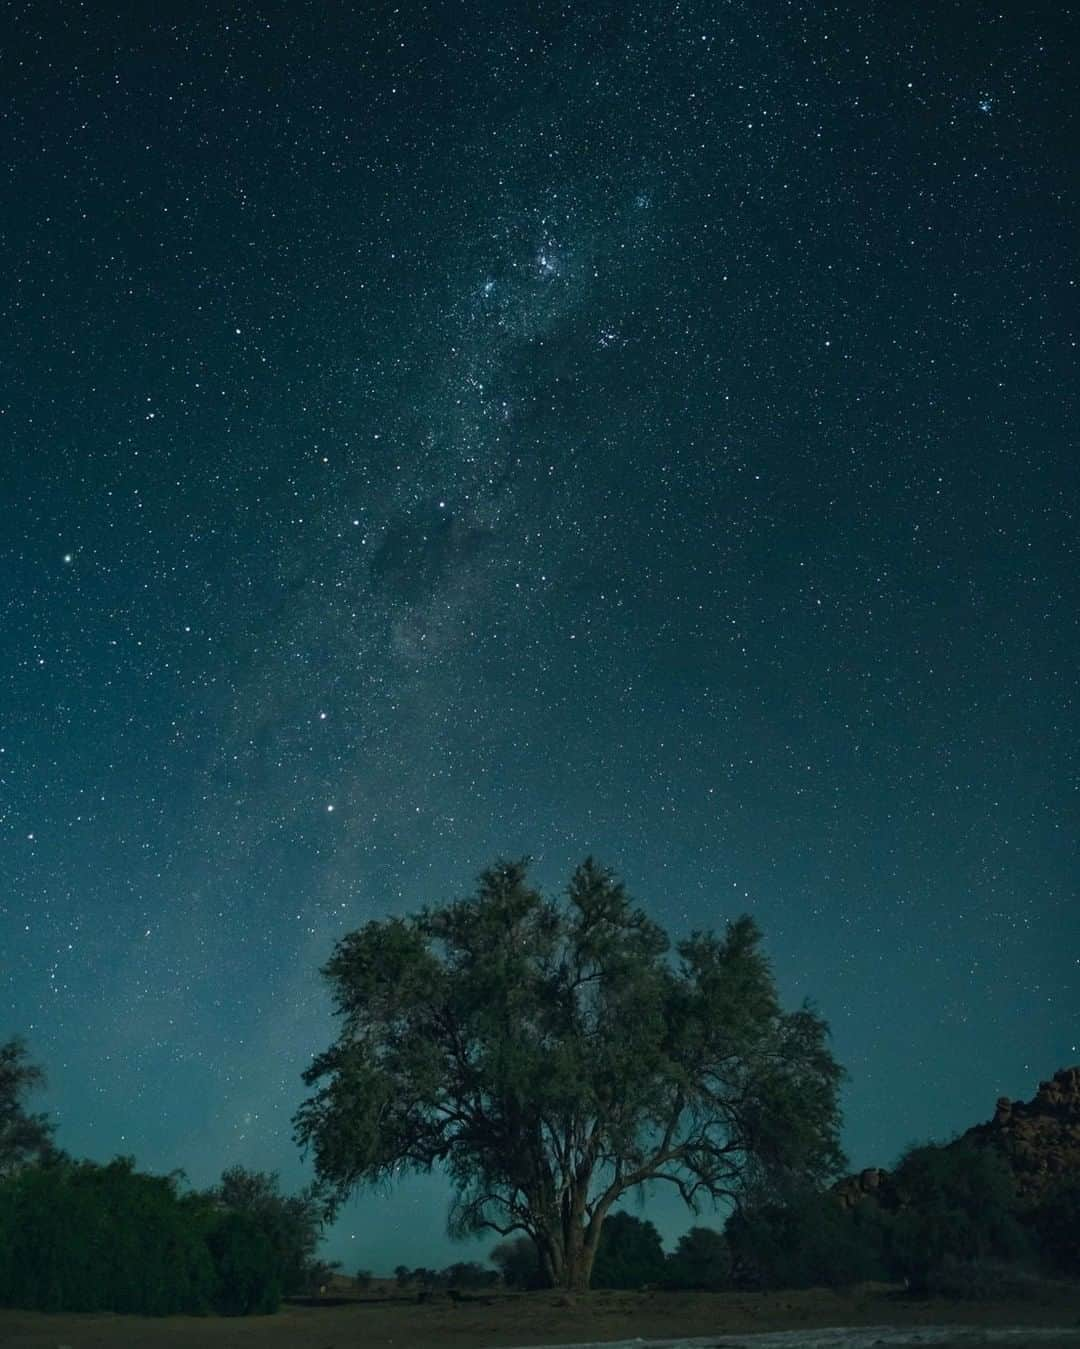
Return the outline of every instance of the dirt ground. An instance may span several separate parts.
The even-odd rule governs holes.
[[[94,1345],[120,1349],[178,1349],[182,1346],[205,1346],[209,1349],[483,1349],[657,1338],[693,1337],[842,1326],[957,1326],[957,1336],[949,1343],[967,1346],[984,1342],[985,1328],[1008,1326],[1059,1327],[1062,1335],[1038,1339],[1041,1349],[1080,1348],[1080,1290],[1059,1292],[1043,1300],[991,1303],[916,1301],[882,1286],[869,1286],[845,1297],[822,1290],[771,1294],[640,1292],[592,1292],[574,1297],[559,1293],[497,1294],[488,1302],[451,1303],[444,1295],[424,1305],[405,1299],[362,1298],[315,1306],[287,1305],[274,1316],[236,1319],[190,1317],[158,1319],[101,1314],[59,1315],[0,1310],[1,1349],[89,1349]]]

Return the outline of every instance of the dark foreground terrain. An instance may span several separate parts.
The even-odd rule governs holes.
[[[814,1331],[826,1327],[906,1327],[913,1331],[908,1343],[956,1346],[995,1342],[994,1331],[1004,1327],[1031,1327],[1031,1333],[1002,1340],[1001,1344],[1080,1349],[1080,1289],[1060,1288],[1033,1300],[976,1303],[912,1299],[884,1286],[868,1286],[845,1296],[819,1290],[772,1294],[641,1292],[593,1292],[575,1297],[557,1293],[497,1294],[486,1300],[454,1304],[445,1295],[426,1303],[380,1298],[345,1298],[332,1305],[286,1305],[277,1315],[239,1319],[182,1317],[162,1320],[105,1314],[55,1315],[0,1309],[0,1345],[5,1349],[86,1349],[94,1345],[127,1349],[176,1349],[187,1345],[219,1349],[461,1349],[504,1349],[510,1347],[712,1336],[750,1335],[771,1331],[807,1331],[807,1344],[814,1342]],[[956,1327],[946,1340],[929,1328]]]

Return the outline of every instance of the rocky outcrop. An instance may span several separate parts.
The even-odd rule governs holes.
[[[898,1200],[890,1172],[880,1168],[866,1168],[839,1181],[833,1188],[832,1192],[844,1208],[853,1208],[863,1201],[868,1199],[891,1211],[898,1207]]]
[[[1068,1176],[1080,1176],[1080,1065],[1060,1070],[1051,1079],[1041,1082],[1034,1097],[1028,1102],[999,1098],[993,1119],[968,1129],[953,1145],[964,1143],[997,1149],[1007,1160],[1013,1173],[1020,1202],[1025,1205],[1038,1204],[1048,1191]]]
[[[1036,1206],[1057,1183],[1069,1176],[1080,1177],[1080,1065],[1057,1071],[1051,1079],[1041,1082],[1034,1097],[1028,1102],[999,1098],[992,1120],[970,1128],[946,1146],[993,1147],[1007,1160],[1014,1176],[1018,1201],[1025,1207]],[[835,1184],[833,1192],[844,1207],[849,1208],[868,1198],[890,1211],[896,1211],[901,1202],[889,1171],[870,1167]]]

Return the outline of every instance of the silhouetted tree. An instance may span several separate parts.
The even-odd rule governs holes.
[[[367,1269],[361,1269],[356,1272],[354,1278],[358,1291],[365,1291],[371,1287],[373,1280],[373,1275],[371,1270]]]
[[[281,1294],[275,1253],[269,1239],[252,1216],[246,1213],[231,1211],[221,1215],[208,1234],[207,1241],[218,1279],[213,1308],[221,1315],[238,1316],[269,1313],[277,1310]]]
[[[28,1060],[26,1044],[21,1038],[15,1037],[0,1045],[0,1179],[26,1163],[44,1158],[54,1151],[52,1140],[55,1127],[44,1113],[34,1114],[27,1111],[25,1099],[29,1093],[44,1086],[45,1080],[43,1070]]]
[[[316,1058],[303,1080],[318,1089],[296,1114],[297,1140],[314,1151],[316,1173],[327,1188],[329,1213],[359,1186],[444,1162],[457,1191],[447,1224],[451,1237],[464,1238],[488,1227],[504,1236],[520,1230],[535,1240],[546,1284],[586,1289],[605,1218],[618,1197],[654,1179],[671,1182],[694,1213],[701,1198],[735,1198],[750,1171],[825,1179],[840,1170],[837,1093],[842,1073],[826,1046],[827,1026],[810,1008],[782,1013],[754,921],[745,916],[728,924],[724,937],[698,932],[678,944],[679,971],[667,963],[667,935],[631,904],[621,884],[590,859],[576,870],[568,888],[569,914],[526,885],[526,862],[500,862],[482,874],[476,896],[413,916],[372,922],[341,939],[325,969],[342,1023],[338,1042]]]
[[[602,1228],[592,1270],[591,1287],[614,1289],[639,1289],[643,1284],[661,1281],[665,1270],[665,1261],[661,1238],[653,1223],[622,1211],[609,1214]]]
[[[898,1164],[892,1176],[901,1203],[892,1228],[891,1257],[894,1271],[907,1278],[914,1289],[924,1288],[930,1274],[948,1259],[963,1262],[991,1259],[1016,1260],[1030,1254],[1030,1243],[1017,1218],[1014,1180],[1007,1162],[993,1149],[954,1144],[946,1147],[929,1145],[908,1149]]]
[[[732,1212],[725,1227],[735,1281],[744,1286],[773,1289],[821,1286],[841,1288],[886,1275],[885,1243],[888,1219],[872,1202],[846,1210],[832,1193],[794,1187],[778,1200],[760,1197]]]
[[[284,1295],[306,1291],[311,1283],[310,1270],[314,1261],[322,1227],[321,1206],[310,1188],[292,1196],[280,1194],[278,1174],[252,1171],[236,1165],[223,1172],[219,1185],[208,1193],[214,1202],[224,1208],[250,1217],[266,1237],[274,1254],[279,1284]]]
[[[516,1238],[498,1243],[492,1250],[489,1257],[500,1272],[504,1283],[509,1288],[525,1291],[542,1287],[539,1257],[535,1242],[530,1236],[523,1235]]]
[[[675,1250],[667,1259],[663,1275],[663,1284],[668,1288],[716,1291],[729,1287],[731,1283],[731,1253],[726,1237],[719,1230],[695,1225],[680,1237]]]
[[[493,1277],[498,1278],[496,1271],[486,1269],[477,1261],[453,1263],[442,1270],[439,1276],[439,1283],[444,1287],[465,1290],[481,1289],[490,1286]]]

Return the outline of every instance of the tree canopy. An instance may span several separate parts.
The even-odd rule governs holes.
[[[315,1090],[295,1115],[297,1141],[311,1150],[330,1213],[358,1187],[391,1181],[405,1170],[444,1165],[456,1189],[447,1224],[450,1236],[523,1232],[535,1242],[545,1284],[586,1288],[605,1216],[620,1196],[649,1182],[670,1182],[695,1214],[703,1200],[737,1202],[750,1177],[789,1176],[820,1184],[842,1166],[837,1098],[842,1072],[827,1047],[827,1024],[808,1006],[783,1012],[755,923],[745,915],[728,923],[723,934],[696,931],[676,945],[677,967],[669,957],[670,939],[629,897],[610,871],[588,859],[572,874],[565,908],[528,885],[525,860],[498,862],[481,874],[475,895],[406,917],[370,922],[340,939],[325,969],[340,1022],[338,1040],[315,1059],[303,1078]]]

